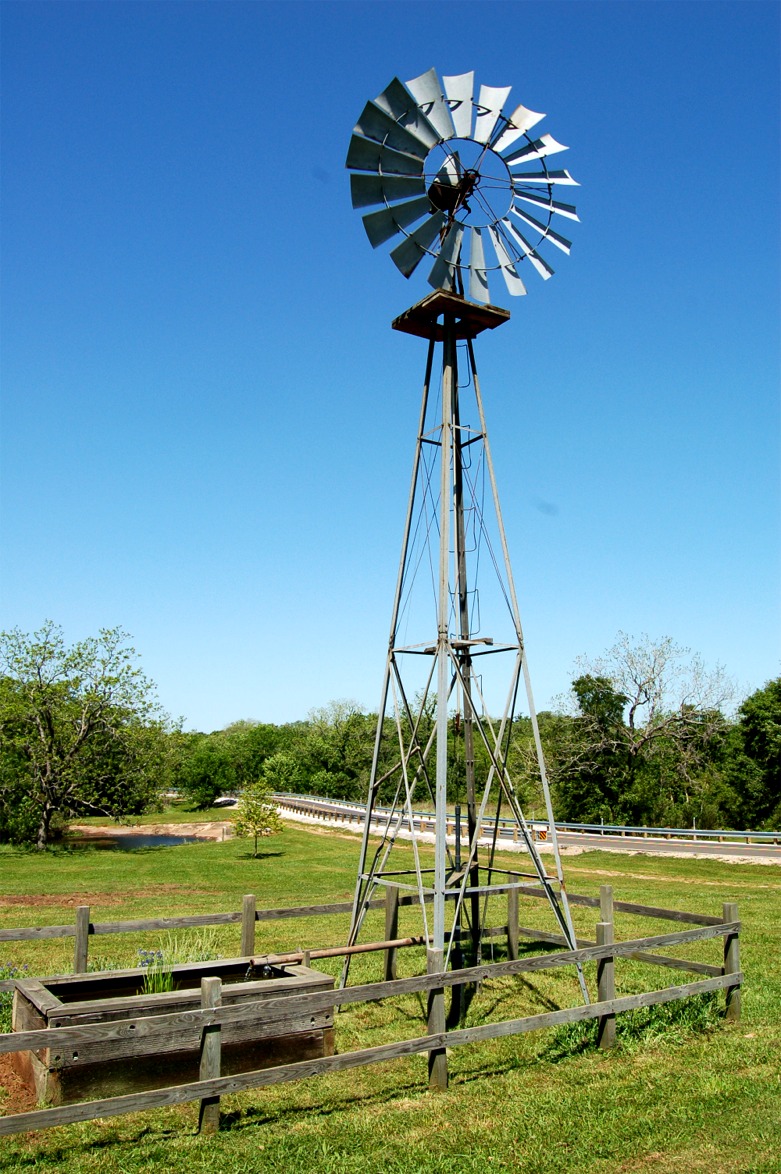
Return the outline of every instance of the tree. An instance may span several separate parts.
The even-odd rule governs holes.
[[[240,796],[235,824],[236,834],[241,837],[254,836],[254,858],[258,857],[258,841],[260,837],[274,834],[284,829],[274,801],[273,789],[267,778],[261,777],[246,784]]]
[[[768,682],[744,700],[738,710],[738,722],[726,767],[726,774],[731,784],[741,797],[741,810],[744,825],[755,827],[762,824],[776,828],[781,822],[781,677]]]
[[[182,749],[182,756],[178,771],[178,786],[184,791],[193,807],[198,810],[210,808],[223,793],[235,791],[237,784],[237,774],[229,743],[222,734],[192,734],[187,737]]]
[[[99,634],[67,647],[60,627],[49,621],[30,636],[17,629],[0,633],[0,751],[0,834],[19,840],[34,839],[41,850],[50,842],[54,817],[69,818],[88,810],[116,816],[144,808],[156,797],[161,781],[155,776],[165,756],[165,733],[169,723],[155,699],[154,687],[136,664],[136,654],[122,629],[102,629]]]
[[[260,774],[266,760],[283,747],[285,736],[284,728],[265,723],[244,720],[232,723],[218,736],[226,740],[236,773],[236,780],[239,787],[243,786],[245,781],[256,779]]]
[[[728,726],[722,710],[732,697],[733,687],[721,666],[708,673],[699,657],[676,645],[668,636],[655,642],[645,635],[638,642],[622,632],[606,655],[591,662],[580,660],[581,673],[572,683],[571,720],[559,730],[560,740],[551,748],[552,772],[564,818],[655,823],[711,822],[720,807],[709,790],[709,767],[718,754]]]
[[[356,701],[336,700],[324,707],[310,712],[306,731],[301,749],[301,773],[308,788],[314,793],[341,799],[358,799],[366,794],[372,759],[377,720],[376,715],[364,715]]]
[[[300,788],[301,776],[297,760],[293,755],[280,750],[266,759],[263,764],[261,771],[261,776],[270,793],[294,793]]]

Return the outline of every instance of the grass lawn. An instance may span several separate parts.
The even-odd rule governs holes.
[[[740,957],[745,975],[742,1021],[727,1026],[717,1014],[723,1000],[671,1004],[669,1015],[624,1020],[622,1044],[611,1053],[599,1053],[585,1042],[582,1029],[539,1032],[452,1050],[449,1091],[441,1095],[427,1092],[425,1055],[223,1099],[221,1132],[210,1139],[196,1135],[197,1105],[165,1109],[0,1140],[0,1167],[14,1171],[119,1172],[165,1169],[230,1174],[281,1172],[424,1174],[510,1172],[781,1172],[781,970],[779,964],[781,868],[592,853],[565,860],[569,890],[596,895],[602,883],[612,883],[617,899],[720,915],[723,900],[737,900],[743,925]],[[263,844],[261,858],[252,859],[250,841],[232,840],[132,852],[58,848],[45,855],[0,847],[0,904],[4,926],[71,922],[75,905],[89,904],[93,921],[240,909],[242,894],[255,892],[259,908],[351,899],[358,849],[355,835],[293,825]],[[562,971],[485,983],[469,1008],[469,1025],[578,1003],[574,974]],[[420,998],[347,1008],[336,1020],[339,1052],[424,1033],[425,1006]],[[346,916],[258,923],[257,952],[337,944],[346,936]],[[70,970],[73,939],[5,944],[0,963],[28,966],[36,975]],[[169,948],[171,938],[162,932],[91,937],[90,958],[96,965],[135,965],[138,948]],[[617,960],[617,994],[685,981],[684,974]],[[617,938],[672,931],[675,925],[617,914]],[[225,956],[238,953],[239,925],[210,930],[212,944]],[[350,982],[380,979],[379,955],[355,958]],[[551,925],[543,904],[522,898],[521,922]],[[720,962],[721,939],[672,952]],[[596,911],[572,908],[579,935],[592,938]],[[401,953],[400,974],[424,970],[418,950]],[[400,933],[418,932],[415,911],[402,910]],[[504,922],[507,906],[498,898],[488,921]],[[366,935],[383,937],[382,915],[376,914]],[[337,974],[338,961],[316,965]],[[153,821],[172,822],[168,812]]]

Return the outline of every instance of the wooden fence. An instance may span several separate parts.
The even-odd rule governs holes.
[[[246,957],[255,953],[256,923],[261,922],[352,913],[352,902],[336,902],[327,904],[257,910],[255,895],[244,895],[241,911],[166,918],[141,919],[109,922],[91,922],[89,906],[77,906],[73,924],[0,929],[0,942],[33,941],[62,937],[74,937],[74,974],[87,972],[90,937],[97,935],[207,927],[232,924],[240,924],[239,956]],[[557,945],[565,943],[563,936],[518,925],[519,896],[548,899],[541,886],[512,882],[490,886],[491,894],[507,893],[508,923],[485,931],[487,937],[508,935],[511,957],[517,956],[518,936]],[[602,886],[600,898],[568,893],[569,904],[600,908],[601,920],[613,920],[613,911],[697,925],[717,925],[721,921],[717,917],[613,900],[611,886]],[[392,930],[397,924],[398,906],[418,905],[418,895],[403,892],[395,886],[387,885],[385,897],[368,902],[368,909],[386,909],[386,938],[397,936]],[[675,968],[680,965],[676,960],[661,956],[646,960]],[[14,990],[14,980],[0,981],[0,991]],[[698,965],[685,961],[678,968],[694,970]],[[710,974],[716,971],[703,965],[702,972]],[[591,945],[596,943],[579,940],[577,945]],[[486,888],[468,890],[485,894]],[[317,951],[310,951],[312,959],[320,956]],[[427,893],[426,901],[434,899]],[[294,955],[285,955],[287,961]]]
[[[519,959],[518,937],[558,944],[558,936],[518,925],[518,895],[545,897],[543,890],[527,884],[502,885],[508,896],[508,924],[486,931],[491,936],[507,933],[508,961],[400,979],[394,978],[396,945],[386,941],[371,946],[385,951],[385,981],[234,1006],[220,1006],[219,980],[203,979],[201,1009],[57,1029],[58,1047],[131,1037],[138,1040],[139,1053],[155,1051],[155,1041],[185,1027],[200,1027],[204,1042],[199,1080],[164,1088],[0,1117],[0,1135],[200,1100],[202,1129],[217,1129],[220,1096],[425,1052],[429,1053],[429,1086],[441,1088],[447,1084],[446,1050],[474,1042],[597,1018],[599,1046],[611,1047],[615,1038],[615,1016],[626,1011],[724,989],[727,1019],[736,1020],[740,1015],[739,923],[736,903],[724,903],[721,918],[613,900],[612,887],[603,885],[599,898],[571,895],[570,902],[600,909],[596,944],[577,941],[577,949]],[[339,1006],[427,992],[429,1009],[426,1034],[398,1042],[224,1077],[220,1075],[220,1026],[247,1015],[271,1025],[281,1034],[304,1017]],[[444,990],[497,978],[584,964],[597,964],[597,1002],[475,1027],[444,1030]],[[241,912],[92,925],[81,910],[77,911],[76,925],[0,931],[0,940],[25,940],[45,936],[76,936],[76,970],[86,968],[86,944],[90,933],[113,933],[242,922],[242,957],[253,955],[255,923],[263,920],[351,912],[348,903],[257,911],[253,897],[247,896]],[[707,976],[692,982],[616,998],[615,993],[615,959],[632,959]],[[690,924],[697,927],[620,942],[614,939],[614,911]],[[721,966],[658,954],[659,949],[718,938],[724,938]],[[0,1035],[0,1053],[39,1049],[51,1044],[51,1028]],[[400,905],[416,903],[417,898],[391,890],[386,898],[371,905],[386,908],[386,931]],[[347,950],[312,950],[285,956],[314,958]]]

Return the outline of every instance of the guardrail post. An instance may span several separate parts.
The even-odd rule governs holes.
[[[241,957],[247,957],[253,955],[255,950],[256,906],[256,900],[255,895],[244,895],[242,903],[241,942]]]
[[[385,895],[385,940],[390,941],[398,938],[399,887],[391,884],[386,886]],[[391,981],[397,978],[397,949],[392,947],[385,950],[384,967],[384,981]]]
[[[724,941],[724,968],[725,974],[737,973],[740,969],[739,948],[739,932],[725,934]],[[739,1021],[741,1016],[741,994],[739,985],[726,987],[726,1001],[725,1016],[727,1020],[734,1022]],[[728,922],[738,921],[738,904],[733,902],[724,902],[723,907],[723,921]]]
[[[89,929],[90,925],[90,906],[78,906],[76,910],[74,964],[74,974],[86,973],[88,968]]]
[[[519,955],[519,889],[512,888],[507,891],[508,907],[507,913],[508,921],[508,936],[507,940],[509,960],[516,960]],[[517,874],[511,873],[509,878],[511,882],[515,882],[519,879]]]
[[[614,958],[609,956],[598,959],[597,970],[598,1002],[614,1000],[615,995]],[[615,1045],[615,1015],[609,1014],[599,1017],[598,1024],[598,1047],[605,1049]],[[613,923],[601,921],[596,926],[597,946],[605,946],[613,943]]]
[[[203,1027],[202,1037],[199,1074],[199,1080],[207,1080],[220,1077],[221,1071],[221,1026],[217,1024]],[[220,1097],[207,1097],[201,1099],[199,1117],[199,1132],[208,1134],[217,1132],[219,1128],[220,1110]],[[221,979],[217,977],[201,978],[201,1008],[212,1009],[221,1006]]]
[[[444,1091],[448,1087],[447,1053],[445,1048],[432,1048],[428,1054],[429,1089],[433,1091]],[[430,990],[428,998],[428,1012],[427,1031],[429,1035],[444,1033],[446,1029],[444,998],[444,987]],[[441,972],[444,963],[442,950],[427,949],[427,970],[429,974]]]

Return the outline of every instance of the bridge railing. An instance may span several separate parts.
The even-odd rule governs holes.
[[[555,821],[556,831],[598,835],[608,837],[628,837],[697,840],[718,842],[781,845],[781,831],[760,832],[749,830],[654,827],[603,824],[587,824]],[[275,796],[280,807],[327,816],[332,813],[335,822],[362,823],[365,815],[365,804],[321,797],[279,792]],[[498,833],[500,839],[519,840],[519,829],[516,819],[500,817]],[[434,830],[435,812],[420,810],[414,812],[415,826],[420,831]],[[546,840],[549,832],[549,822],[533,819],[526,821],[535,839]],[[392,809],[375,805],[373,821],[379,823],[387,822],[391,817]],[[492,819],[483,819],[484,834],[491,835],[496,821]],[[455,835],[455,815],[448,815],[448,835]],[[462,836],[467,837],[465,821],[462,825]]]

